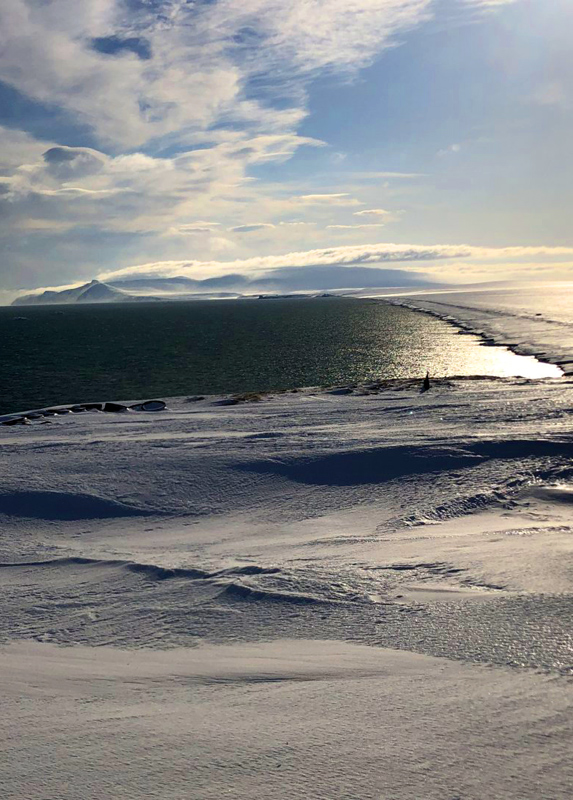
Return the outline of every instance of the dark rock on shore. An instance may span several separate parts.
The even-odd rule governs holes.
[[[112,402],[106,402],[103,406],[103,411],[109,413],[118,413],[127,412],[128,408],[127,406]]]
[[[26,412],[15,415],[7,415],[6,419],[0,418],[0,424],[9,425],[28,424],[32,421],[40,421],[47,417],[52,417],[70,413],[77,414],[92,412],[122,413],[127,411],[150,412],[163,411],[166,407],[166,403],[161,400],[149,400],[129,406],[113,402],[98,403],[92,402],[65,407],[54,407]]]
[[[88,411],[102,411],[103,407],[103,403],[87,403],[83,404],[79,404],[72,407],[68,410],[74,413],[80,413]]]
[[[151,400],[152,401],[147,401],[142,404],[143,410],[148,412],[164,410],[166,407],[165,401]]]
[[[152,412],[164,410],[166,408],[166,404],[164,401],[154,400],[146,401],[142,403],[138,403],[131,406],[129,408],[134,411],[139,411]]]

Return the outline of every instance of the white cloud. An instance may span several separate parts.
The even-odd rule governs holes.
[[[220,0],[216,3],[189,3],[184,0],[170,0],[161,6],[142,3],[139,10],[119,0],[64,0],[36,4],[25,0],[9,0],[0,6],[0,79],[38,101],[65,109],[96,132],[101,141],[122,147],[136,147],[153,138],[205,129],[222,119],[232,119],[273,132],[293,130],[304,115],[302,86],[315,70],[353,71],[369,63],[381,49],[392,44],[395,36],[429,18],[430,0],[288,0]],[[250,76],[264,73],[281,83],[283,93],[287,76],[294,107],[277,110],[244,96],[243,88]],[[141,41],[148,59],[129,47],[110,55],[93,46],[108,39]]]
[[[77,265],[77,274],[84,274],[101,255],[92,241],[129,240],[129,249],[116,251],[118,264],[145,251],[149,259],[192,255],[206,265],[211,255],[232,253],[247,260],[264,236],[237,235],[234,242],[217,233],[216,223],[238,235],[272,230],[275,250],[311,248],[326,242],[324,222],[340,218],[328,211],[363,207],[353,174],[329,184],[335,191],[319,193],[326,184],[265,184],[257,167],[285,162],[301,147],[322,147],[323,143],[297,133],[307,113],[306,88],[319,72],[340,73],[346,78],[373,61],[383,49],[398,44],[404,33],[429,18],[435,3],[429,0],[192,0],[6,0],[0,3],[0,80],[50,110],[50,130],[72,125],[66,141],[37,141],[27,134],[0,127],[0,226],[8,241],[7,253],[28,246],[27,255],[5,261],[4,269],[11,274],[23,264],[30,275],[40,271],[38,253],[55,275],[63,261]],[[363,182],[420,177],[408,172],[370,172],[359,176]],[[141,43],[104,54],[102,43],[127,41]],[[264,89],[256,100],[250,80],[266,76]],[[70,147],[86,129],[93,147]],[[374,222],[391,220],[368,208]],[[359,232],[365,225],[336,227]],[[62,280],[76,277],[63,269]],[[385,202],[372,195],[367,203]],[[116,258],[109,246],[105,259]]]
[[[279,222],[279,226],[288,227],[292,227],[311,226],[315,224],[314,222],[297,220],[292,221],[283,221]]]
[[[485,10],[498,8],[505,5],[509,5],[519,1],[517,0],[462,0],[462,2],[469,6],[474,7]]]
[[[276,70],[280,64],[307,72],[323,68],[355,69],[369,63],[381,47],[387,46],[395,35],[429,18],[431,3],[427,0],[310,0],[291,0],[287,4],[281,0],[221,0],[213,10],[211,18],[217,20],[225,19],[228,28],[232,30],[253,29],[262,40],[259,57],[263,64]]]
[[[40,158],[42,153],[49,147],[49,143],[38,140],[23,131],[15,130],[0,125],[0,171],[8,173],[21,165],[30,161],[34,161]]]
[[[66,181],[77,178],[81,178],[101,172],[106,166],[110,159],[104,154],[91,148],[81,147],[56,146],[48,149],[43,153],[43,157],[46,172],[56,179]]]
[[[371,220],[370,224],[385,224],[399,221],[402,217],[405,211],[401,210],[391,211],[379,208],[372,208],[370,209],[365,209],[353,212],[353,215],[360,218],[365,222]]]
[[[336,224],[326,225],[327,229],[348,230],[352,230],[367,229],[384,227],[384,223],[370,223],[368,224]]]
[[[192,224],[185,224],[170,228],[168,232],[169,235],[208,235],[217,231],[215,226],[219,223],[208,223],[202,224],[194,223]]]
[[[331,193],[327,194],[311,194],[301,195],[293,199],[305,204],[312,205],[326,205],[345,206],[360,205],[359,201],[353,198],[347,193]]]
[[[292,153],[299,145],[317,146],[316,140],[289,134],[252,136],[235,131],[215,145],[187,151],[172,158],[158,158],[140,152],[112,157],[90,148],[49,147],[40,155],[36,152],[30,162],[6,169],[6,176],[0,179],[0,197],[10,204],[10,226],[30,228],[30,220],[52,220],[55,228],[65,221],[68,228],[89,223],[102,230],[187,234],[218,225],[223,216],[238,216],[232,208],[241,209],[247,202],[256,203],[262,196],[262,189],[255,186],[247,173],[252,165],[282,157],[275,154]],[[218,218],[217,222],[189,223],[189,219]],[[256,224],[269,225],[273,223],[262,221]]]
[[[455,259],[494,259],[499,262],[504,259],[539,256],[573,256],[573,247],[519,247],[491,248],[466,245],[436,245],[432,246],[388,243],[342,246],[295,252],[279,255],[261,256],[230,261],[166,261],[146,263],[102,272],[98,277],[103,280],[140,276],[160,276],[171,277],[181,275],[198,278],[229,273],[266,271],[286,267],[364,265],[384,263],[413,262]]]
[[[269,223],[251,223],[233,227],[229,229],[230,232],[241,233],[248,233],[266,229],[274,229],[276,225]]]
[[[460,152],[462,148],[460,143],[453,143],[444,148],[439,150],[437,154],[440,158],[451,154],[456,154]]]
[[[534,90],[531,96],[532,101],[538,105],[550,107],[553,106],[567,109],[571,107],[571,99],[566,82],[557,80],[551,80],[539,84]]]
[[[353,212],[355,216],[371,216],[376,217],[387,218],[392,216],[393,212],[388,211],[383,209],[366,209],[354,212]]]
[[[138,145],[152,137],[169,133],[186,125],[204,127],[216,120],[225,107],[238,100],[240,77],[238,70],[211,47],[195,47],[185,41],[185,26],[174,19],[168,24],[158,18],[142,23],[140,34],[150,41],[153,57],[149,62],[127,52],[113,58],[95,51],[91,45],[93,38],[120,34],[130,28],[132,21],[127,6],[115,0],[60,0],[56,3],[30,3],[25,0],[10,0],[0,6],[0,73],[0,78],[31,98],[65,109],[94,129],[102,141],[121,145]],[[188,69],[194,55],[199,56],[193,69]]]

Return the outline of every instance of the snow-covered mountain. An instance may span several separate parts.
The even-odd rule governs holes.
[[[231,274],[198,280],[182,276],[172,277],[145,277],[120,280],[105,283],[95,280],[74,289],[27,294],[16,299],[13,305],[121,302],[133,300],[167,300],[220,299],[264,294],[319,293],[334,291],[351,294],[360,289],[392,287],[415,288],[437,288],[435,284],[426,279],[424,275],[397,269],[387,269],[367,267],[328,267],[316,266],[303,268],[283,268],[254,277],[241,274]]]
[[[100,303],[119,302],[131,299],[130,295],[122,290],[94,279],[88,283],[72,289],[57,291],[46,291],[40,294],[29,294],[16,298],[12,305],[70,304],[75,303]]]

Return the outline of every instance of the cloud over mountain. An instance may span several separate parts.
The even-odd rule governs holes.
[[[355,245],[288,253],[283,255],[264,256],[228,261],[168,261],[142,264],[104,272],[98,276],[101,280],[110,281],[138,276],[160,276],[170,277],[182,275],[192,278],[240,272],[253,273],[277,269],[325,266],[337,266],[408,262],[428,262],[452,259],[505,259],[538,256],[573,256],[573,247],[520,247],[490,248],[465,245],[440,245],[428,246],[386,243],[367,245]]]

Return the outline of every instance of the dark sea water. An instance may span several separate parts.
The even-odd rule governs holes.
[[[516,356],[503,348],[481,346],[476,336],[459,335],[453,326],[429,316],[368,299],[321,298],[317,299],[282,299],[0,308],[0,414],[55,404],[189,394],[213,394],[337,384],[381,378],[422,377],[428,369],[432,376],[479,375],[542,377],[554,375],[553,369],[532,359]]]

